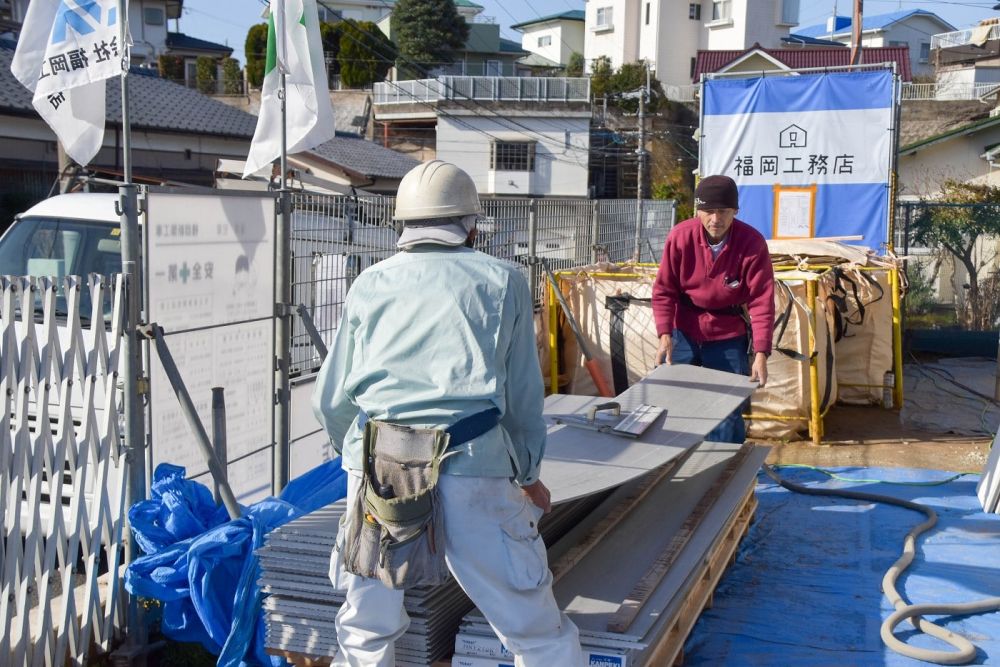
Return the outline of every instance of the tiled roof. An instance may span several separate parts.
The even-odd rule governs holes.
[[[932,12],[918,9],[916,10],[904,10],[878,15],[865,15],[862,20],[862,31],[881,30],[913,16],[925,16],[936,20],[947,27],[942,32],[956,29],[952,25]],[[812,37],[818,37],[830,35],[825,21],[822,23],[795,30],[794,34]],[[851,33],[852,20],[849,16],[837,16],[835,34]]]
[[[518,53],[527,54],[528,52],[523,48],[521,43],[501,37],[499,41],[499,53]]]
[[[400,178],[413,168],[419,164],[418,160],[358,137],[339,133],[336,137],[307,152],[355,173],[369,177]]]
[[[1000,117],[988,117],[983,119],[979,119],[948,130],[938,134],[904,146],[899,149],[899,153],[903,155],[916,152],[921,149],[948,139],[955,137],[969,135],[981,130],[997,126],[1000,122]]]
[[[221,53],[229,55],[233,52],[232,47],[193,37],[177,32],[168,32],[166,42],[167,47],[172,49]]]
[[[768,49],[757,45],[746,50],[698,50],[693,81],[699,81],[702,73],[718,72],[741,57],[754,51],[761,52],[784,64],[790,69],[825,68],[846,66],[850,64],[850,48]],[[903,46],[863,48],[862,53],[862,64],[874,64],[886,62],[895,62],[898,66],[898,73],[903,81],[911,81],[911,73],[908,47]]]
[[[133,128],[250,139],[253,135],[257,117],[222,103],[197,91],[161,78],[148,70],[134,68],[129,78],[131,101],[131,124]],[[38,117],[31,103],[31,93],[16,80],[9,69],[14,54],[12,50],[0,48],[0,114],[11,114]],[[120,87],[119,78],[107,79],[106,118],[108,123],[121,125]]]
[[[847,48],[847,45],[841,42],[805,36],[800,34],[790,34],[789,36],[781,38],[781,41],[789,44],[796,45],[825,46],[839,48]]]
[[[561,67],[560,63],[554,61],[539,54],[532,53],[527,56],[521,58],[517,60],[518,63],[526,67],[553,68],[557,68]]]
[[[219,102],[190,88],[162,79],[147,70],[133,69],[130,76],[131,122],[133,128],[201,135],[227,136],[249,141],[253,136],[258,117]],[[353,172],[370,177],[400,178],[420,161],[354,136],[339,133],[336,137],[312,150],[317,156]],[[10,66],[14,51],[0,47],[0,114],[38,117],[31,103],[31,94],[11,75]],[[109,125],[121,123],[119,80],[113,77],[107,81],[107,101],[106,118]]]
[[[585,10],[569,10],[561,13],[546,15],[532,20],[519,23],[509,26],[513,29],[517,29],[547,22],[563,20],[576,21],[585,21]]]

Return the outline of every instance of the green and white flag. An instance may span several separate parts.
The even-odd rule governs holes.
[[[254,136],[243,174],[245,178],[268,166],[280,156],[282,123],[280,92],[280,73],[284,71],[286,78],[287,152],[291,154],[313,148],[335,136],[335,123],[327,85],[327,72],[321,44],[316,0],[271,0],[268,22],[267,52],[260,111]]]

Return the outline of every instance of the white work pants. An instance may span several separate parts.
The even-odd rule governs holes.
[[[552,592],[552,579],[543,542],[536,531],[541,512],[515,485],[505,478],[441,475],[438,487],[444,515],[446,562],[457,581],[483,614],[508,649],[515,654],[516,667],[582,667],[585,663],[576,626],[557,607]],[[336,616],[339,650],[332,664],[337,667],[395,667],[394,641],[405,633],[410,621],[403,608],[403,591],[390,589],[377,580],[360,577],[344,572],[338,550],[334,550],[329,572],[335,587],[347,590],[346,601]],[[361,485],[360,477],[350,474],[347,501],[349,507]]]

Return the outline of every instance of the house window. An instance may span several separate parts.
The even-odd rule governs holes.
[[[645,5],[645,25],[649,25],[650,21],[650,4],[648,1]]]
[[[160,8],[145,8],[143,12],[144,21],[146,25],[155,26],[160,26],[164,25],[165,19],[164,9]]]
[[[613,7],[601,7],[596,10],[596,27],[599,29],[611,29],[613,26]]]
[[[797,25],[799,13],[799,0],[781,0],[780,5],[780,13],[778,23],[782,25]]]
[[[552,42],[552,38],[551,35],[539,36],[537,42],[538,47],[543,47],[550,46]]]
[[[689,78],[694,79],[696,67],[696,58],[691,56],[689,67]]]
[[[502,76],[501,61],[497,60],[487,60],[486,63],[486,76]]]
[[[923,42],[920,44],[919,63],[926,63],[929,61],[930,51],[930,42]]]
[[[534,171],[535,153],[535,142],[520,142],[494,141],[491,146],[491,169],[495,171],[511,171],[530,172]]]
[[[689,4],[689,19],[694,20],[701,20],[701,3],[697,4]]]
[[[726,21],[731,20],[731,0],[713,0],[712,15],[712,21]]]

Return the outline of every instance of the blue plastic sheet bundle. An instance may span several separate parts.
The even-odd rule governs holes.
[[[135,539],[146,554],[132,563],[126,571],[125,586],[130,593],[163,602],[161,629],[165,636],[176,641],[198,642],[218,657],[219,666],[256,665],[285,665],[285,660],[266,655],[259,585],[259,563],[254,551],[263,544],[265,534],[285,523],[346,496],[346,477],[339,458],[321,465],[289,483],[278,498],[268,498],[244,509],[241,518],[230,522],[224,507],[216,505],[209,490],[203,484],[185,479],[185,468],[162,463],[157,467],[151,489],[151,499],[137,503],[128,511]]]

